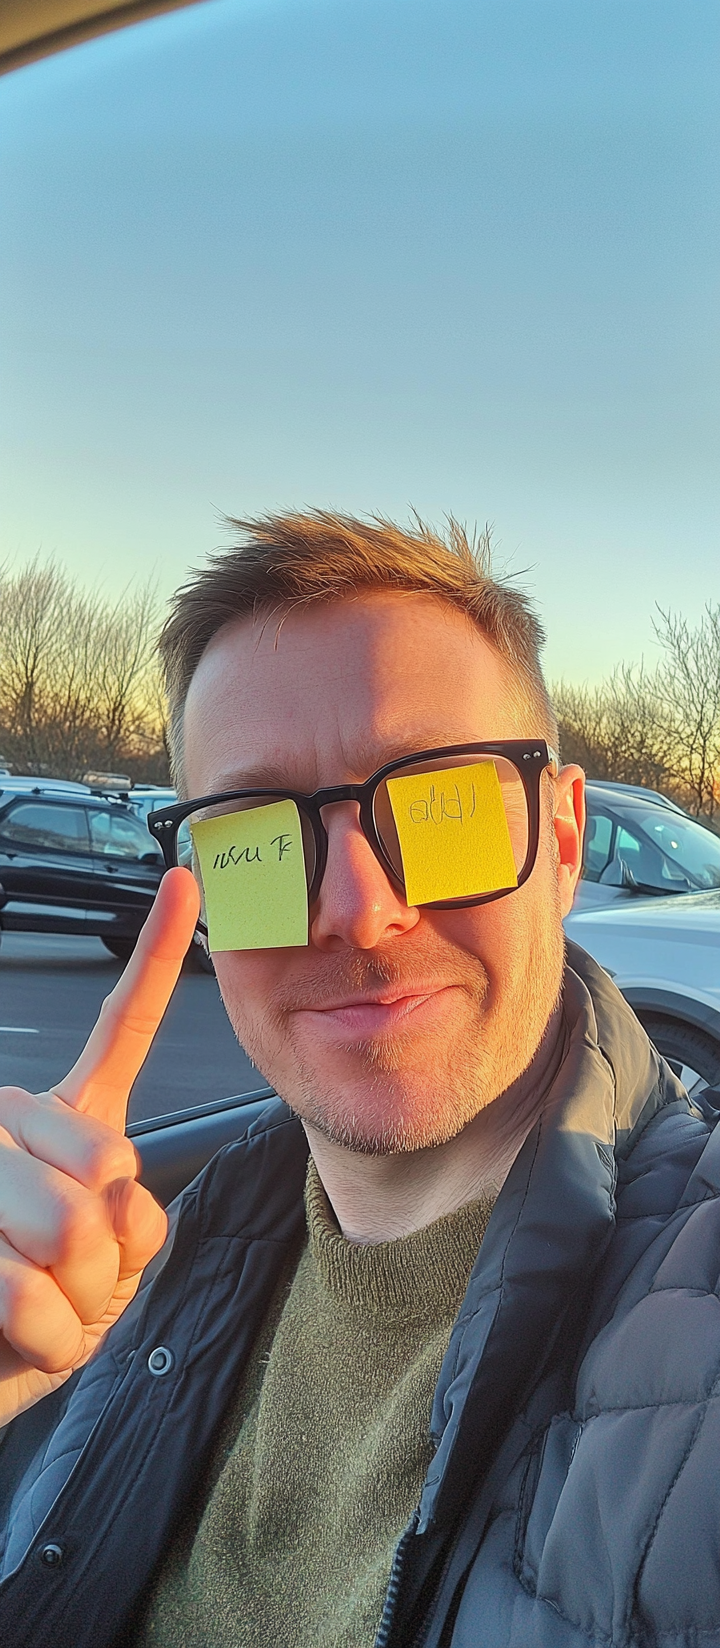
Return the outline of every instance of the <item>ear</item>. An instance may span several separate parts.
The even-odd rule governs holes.
[[[555,797],[554,828],[558,847],[557,868],[562,916],[566,916],[571,909],[576,887],[582,868],[582,853],[586,814],[585,803],[585,775],[579,767],[573,764],[562,767],[555,781]]]

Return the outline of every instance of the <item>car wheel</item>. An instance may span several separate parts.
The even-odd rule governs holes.
[[[137,940],[136,938],[107,938],[103,937],[102,942],[106,949],[114,956],[124,962],[127,962],[133,954]]]
[[[650,1039],[689,1091],[699,1081],[710,1086],[720,1085],[720,1043],[703,1031],[691,1025],[663,1017],[642,1014],[641,1021]]]

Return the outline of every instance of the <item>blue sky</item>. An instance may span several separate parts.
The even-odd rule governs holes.
[[[217,516],[308,504],[406,517],[411,506],[438,523],[448,510],[467,522],[494,522],[499,562],[537,598],[547,629],[549,674],[594,680],[621,658],[652,657],[653,601],[697,616],[705,599],[720,599],[718,536],[718,180],[720,11],[715,0],[206,0],[202,4],[65,53],[0,80],[0,312],[2,552],[18,562],[40,549],[111,592],[153,569],[164,592],[222,538]]]

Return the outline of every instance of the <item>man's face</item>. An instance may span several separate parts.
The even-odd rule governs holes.
[[[581,774],[569,768],[558,782],[543,778],[543,823],[537,862],[527,883],[509,896],[475,908],[448,911],[409,907],[385,874],[361,830],[357,803],[337,803],[323,810],[330,848],[319,900],[310,913],[309,947],[215,953],[220,990],[237,1036],[265,1077],[303,1119],[346,1147],[363,1152],[409,1151],[446,1142],[522,1074],[533,1058],[558,998],[563,964],[561,917],[570,906],[579,868],[582,821]],[[374,594],[290,612],[278,632],[277,619],[241,619],[220,631],[204,653],[189,690],[184,722],[186,779],[190,796],[264,784],[303,791],[364,780],[383,763],[418,750],[476,741],[539,736],[530,711],[519,711],[501,658],[463,614],[427,595]]]

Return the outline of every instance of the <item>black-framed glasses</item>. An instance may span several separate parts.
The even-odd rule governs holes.
[[[287,788],[240,789],[195,798],[156,810],[148,816],[148,828],[160,845],[167,869],[182,864],[192,869],[203,886],[193,832],[198,824],[287,801],[295,804],[299,818],[309,908],[316,902],[327,862],[328,838],[322,814],[325,807],[347,801],[358,803],[361,828],[374,854],[393,886],[412,902],[439,909],[472,907],[504,897],[528,880],[536,861],[540,829],[540,780],[547,768],[557,773],[558,757],[544,740],[507,740],[456,745],[426,750],[386,763],[363,783],[332,786],[307,794]],[[421,885],[414,870],[410,873],[411,824],[425,825],[425,840],[433,836],[433,826],[452,826],[452,822],[471,824],[474,841],[480,844],[493,871],[477,869],[477,878],[453,888],[454,896],[412,898]],[[427,882],[426,891],[447,890]],[[203,919],[198,925],[206,933]]]

